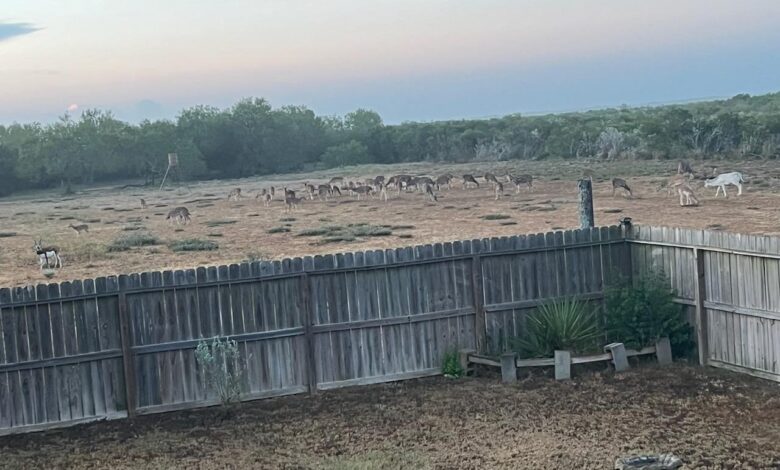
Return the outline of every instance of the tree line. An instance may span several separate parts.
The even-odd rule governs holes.
[[[135,125],[118,120],[108,111],[86,110],[78,117],[66,115],[51,124],[29,123],[0,126],[0,196],[25,189],[95,183],[158,176],[167,166],[167,154],[174,151],[179,157],[181,178],[194,179],[238,177],[370,163],[389,163],[423,161],[452,162],[550,159],[645,159],[776,158],[780,156],[780,93],[757,96],[739,95],[723,100],[653,107],[624,107],[592,111],[534,116],[510,115],[499,118],[385,125],[378,113],[361,108],[344,116],[319,116],[302,105],[274,108],[262,98],[244,99],[226,110],[201,105],[183,110],[175,120],[144,121]]]

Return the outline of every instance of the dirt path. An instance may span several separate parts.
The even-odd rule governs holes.
[[[503,386],[494,378],[452,380],[436,378],[325,392],[314,397],[298,396],[243,403],[233,419],[219,421],[217,408],[139,417],[134,423],[115,421],[37,434],[0,438],[0,468],[294,468],[299,469],[460,468],[609,469],[617,457],[635,453],[674,452],[692,468],[780,469],[780,387],[772,383],[709,368],[703,369],[677,365],[666,370],[647,365],[618,376],[607,373],[584,373],[567,383],[558,383],[545,376],[525,379],[515,386]]]

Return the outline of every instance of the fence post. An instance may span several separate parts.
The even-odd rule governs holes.
[[[317,384],[316,363],[314,339],[313,327],[314,323],[313,316],[313,311],[311,307],[310,294],[310,285],[308,273],[304,272],[300,278],[300,288],[303,301],[304,317],[304,328],[306,341],[307,361],[308,365],[307,372],[309,391],[311,395],[315,395],[317,391]]]
[[[126,398],[127,414],[129,418],[135,417],[136,413],[137,393],[136,382],[135,365],[132,350],[132,339],[130,327],[130,321],[127,310],[127,300],[124,282],[123,275],[120,279],[120,290],[118,294],[118,311],[120,326],[120,333],[122,349],[123,366]]]
[[[485,318],[484,297],[481,257],[475,254],[472,259],[472,277],[473,293],[475,313],[475,320],[476,348],[478,352],[485,352],[486,323]]]
[[[706,292],[704,257],[702,251],[698,248],[694,247],[695,270],[696,270],[694,281],[695,285],[696,323],[697,347],[700,365],[707,365],[709,356],[708,335],[708,316],[704,304]]]
[[[590,179],[581,179],[578,181],[579,195],[579,204],[580,224],[580,228],[592,228],[595,226],[593,206],[593,201],[592,184]]]

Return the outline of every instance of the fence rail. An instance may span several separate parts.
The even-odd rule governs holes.
[[[494,355],[507,349],[508,340],[523,333],[527,314],[550,299],[573,296],[599,306],[606,286],[660,266],[667,274],[692,324],[697,325],[704,362],[747,370],[763,376],[780,377],[780,351],[766,349],[779,343],[780,294],[758,280],[779,286],[780,241],[737,236],[737,240],[712,232],[636,227],[628,234],[615,227],[466,241],[402,248],[127,275],[0,290],[0,434],[81,422],[214,404],[214,398],[203,387],[193,350],[201,339],[217,336],[235,338],[247,363],[245,388],[250,399],[438,374],[444,352],[467,348]]]

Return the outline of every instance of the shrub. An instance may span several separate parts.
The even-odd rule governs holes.
[[[456,378],[461,377],[466,374],[461,365],[459,360],[459,356],[457,351],[449,351],[444,354],[442,365],[442,372],[445,377]]]
[[[286,227],[275,227],[270,229],[269,230],[268,228],[267,233],[271,234],[278,233],[283,233],[290,232],[290,229]]]
[[[217,243],[210,240],[190,239],[185,239],[172,242],[169,244],[169,248],[174,252],[197,251],[211,251],[216,250],[220,247]]]
[[[674,302],[675,294],[664,275],[660,273],[650,273],[632,284],[625,282],[615,287],[606,290],[605,297],[607,337],[611,341],[623,342],[627,347],[638,348],[653,345],[658,338],[669,336],[674,354],[679,355],[688,355],[692,350],[694,345],[691,336],[692,328],[685,321],[681,306]]]
[[[213,338],[210,344],[205,340],[200,341],[195,352],[196,361],[202,373],[201,378],[206,388],[217,395],[223,405],[228,405],[239,399],[242,391],[242,382],[245,369],[236,340]]]
[[[481,218],[485,220],[500,220],[512,218],[508,215],[502,214],[489,214],[481,217]]]
[[[567,350],[573,352],[585,352],[594,347],[601,333],[593,312],[588,305],[575,299],[564,299],[548,303],[541,306],[527,318],[526,331],[524,336],[513,340],[514,349],[524,357],[552,357],[555,350]]]
[[[107,246],[107,251],[112,252],[117,252],[126,251],[132,248],[137,247],[156,245],[160,245],[161,241],[158,237],[146,232],[139,233],[131,233],[118,236],[112,243]]]

